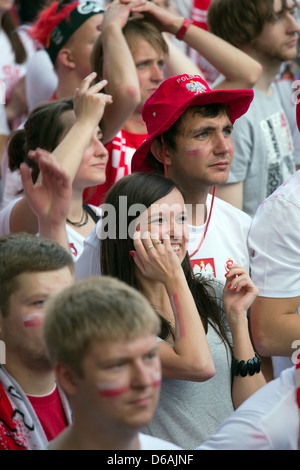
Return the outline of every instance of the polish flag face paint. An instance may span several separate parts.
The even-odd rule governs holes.
[[[127,385],[123,385],[114,383],[108,383],[110,382],[106,383],[102,383],[98,384],[98,392],[101,397],[112,398],[114,398],[124,394],[129,391],[133,389]],[[148,385],[145,385],[145,387],[149,386],[156,387],[160,387],[161,383],[161,373],[162,372],[158,371],[152,374],[152,383]]]
[[[185,148],[187,156],[191,157],[195,157],[198,156],[199,152],[199,151],[198,147],[186,146]]]
[[[156,371],[158,372],[154,372],[153,377],[153,386],[156,387],[160,387],[161,383],[162,376],[161,371]]]
[[[41,326],[43,322],[44,318],[45,317],[41,314],[30,314],[23,318],[24,325],[26,328],[29,327],[34,327]]]
[[[101,397],[107,397],[112,398],[117,397],[125,393],[130,389],[126,386],[119,386],[115,384],[103,383],[105,384],[98,384],[98,392]]]

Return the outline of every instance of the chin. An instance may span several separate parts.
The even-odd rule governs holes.
[[[149,413],[145,413],[144,416],[139,416],[134,417],[132,416],[130,420],[127,422],[128,426],[134,429],[138,429],[139,430],[144,427],[148,426],[149,424],[152,420],[153,416],[153,412]]]

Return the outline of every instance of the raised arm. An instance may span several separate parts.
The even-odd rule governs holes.
[[[240,266],[234,264],[230,267],[229,272],[226,276],[226,281],[223,292],[223,305],[226,312],[227,319],[231,332],[233,344],[233,353],[234,357],[238,362],[243,361],[247,361],[254,358],[255,354],[250,337],[248,324],[247,311],[257,296],[258,290],[251,280],[247,272]],[[232,398],[235,409],[251,395],[266,383],[265,379],[261,371],[252,375],[248,373],[245,377],[239,374],[233,377],[232,394]]]
[[[88,146],[94,131],[102,117],[106,104],[112,102],[111,96],[100,92],[107,82],[103,81],[91,86],[96,74],[92,73],[83,80],[74,98],[74,107],[77,120],[66,135],[55,149],[53,153],[63,169],[68,175],[72,184],[86,148]],[[32,211],[25,197],[15,203],[10,215],[10,229],[11,233],[25,231],[29,233],[36,233],[38,230],[38,224],[36,216]],[[42,175],[39,175],[37,183],[41,182]]]
[[[121,29],[125,26],[134,3],[127,0],[124,0],[122,4],[115,0],[109,5],[105,14],[100,28],[101,34],[95,44],[92,54],[92,69],[98,73],[98,79],[102,78],[107,79],[108,83],[106,88],[106,92],[113,96],[113,104],[106,109],[102,120],[103,140],[104,144],[112,140],[125,123],[140,101],[140,89],[134,61],[126,40]],[[98,48],[101,43],[103,49],[102,70],[99,61],[99,56]],[[140,4],[137,0],[136,5]]]
[[[91,85],[97,74],[93,72],[82,81],[80,86],[76,91],[74,98],[74,109],[76,116],[76,121],[64,138],[53,152],[63,168],[69,175],[73,182],[83,155],[86,149],[89,144],[95,129],[101,120],[107,104],[112,104],[112,96],[101,92],[107,84],[107,80],[103,80],[93,85]]]
[[[284,356],[291,357],[293,353],[293,344],[298,338],[300,341],[300,318],[296,311],[300,305],[300,296],[288,298],[276,298],[258,297],[253,304],[251,308],[251,329],[253,336],[253,340],[258,352],[264,356]]]
[[[50,153],[41,149],[35,151],[30,151],[29,156],[38,164],[40,171],[40,181],[34,185],[32,181],[30,169],[26,163],[21,164],[20,170],[26,202],[38,221],[38,227],[39,235],[50,239],[65,247],[69,252],[69,245],[66,231],[65,222],[71,201],[72,189],[71,181],[68,175],[62,168],[54,156]]]
[[[166,341],[160,343],[160,354],[164,378],[195,381],[206,381],[214,375],[215,369],[203,325],[187,282],[179,260],[172,247],[169,238],[165,237],[161,243],[155,235],[141,238],[138,232],[135,237],[135,247],[134,260],[143,277],[149,280],[149,286],[145,286],[152,291],[154,281],[157,286],[157,280],[164,285],[171,305],[175,324],[175,337],[173,346]],[[153,248],[147,249],[152,244]]]
[[[263,70],[259,63],[243,52],[222,39],[203,29],[191,24],[188,28],[183,38],[188,45],[196,50],[226,78],[215,88],[223,89],[228,88],[232,89],[239,88],[250,88],[254,86]],[[176,35],[182,26],[184,19],[161,8],[151,2],[144,1],[142,5],[133,8],[132,12],[143,14],[147,20],[149,19],[156,23],[161,30]]]

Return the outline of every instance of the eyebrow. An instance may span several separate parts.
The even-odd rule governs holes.
[[[188,136],[191,136],[199,134],[204,132],[211,131],[215,131],[219,127],[210,125],[208,126],[202,126],[196,129],[193,129],[188,132]],[[223,126],[222,130],[228,129],[232,130],[233,128],[233,126],[230,122]]]
[[[127,361],[132,359],[132,357],[130,356],[124,355],[126,356],[119,356],[111,358],[109,358],[103,361],[104,362],[99,361],[99,364],[105,367],[106,366],[112,365],[116,362],[123,361],[127,362]],[[144,356],[153,353],[159,353],[159,346],[157,343],[155,346],[150,348],[150,349],[146,351],[141,355]]]
[[[41,298],[46,299],[48,298],[50,294],[49,293],[44,291],[40,291],[32,294],[24,294],[23,298],[22,296],[22,301],[27,303],[30,302],[41,299]]]
[[[148,217],[148,221],[152,220],[150,219],[152,218],[163,214],[162,210],[157,209],[159,210],[156,211],[155,209],[153,212],[151,211]],[[178,214],[174,214],[174,211],[173,211],[168,214],[181,215],[183,214],[186,215],[187,211],[185,206],[182,210],[178,211]]]
[[[279,11],[275,11],[274,9],[274,14],[276,15],[280,15],[284,13],[286,11],[290,11],[288,12],[295,10],[297,8],[299,8],[297,4],[295,3],[294,3],[290,6],[288,5],[288,1],[284,6],[284,4],[282,1],[281,8]]]

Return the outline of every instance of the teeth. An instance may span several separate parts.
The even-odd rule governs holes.
[[[180,245],[172,245],[173,250],[175,251],[179,251],[180,249]]]

